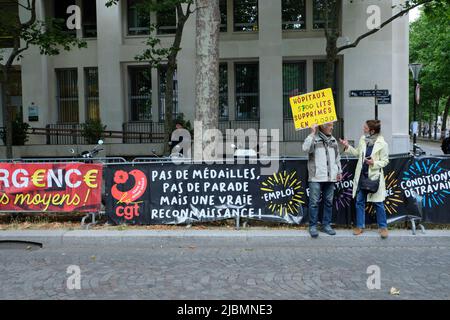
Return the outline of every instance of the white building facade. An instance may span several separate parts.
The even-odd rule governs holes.
[[[173,41],[174,12],[161,16],[142,17],[135,6],[136,0],[120,0],[118,5],[107,8],[104,0],[37,0],[39,7],[38,17],[61,16],[68,5],[75,4],[81,7],[83,20],[82,29],[73,31],[79,37],[85,38],[89,48],[62,52],[59,56],[41,56],[37,48],[30,48],[17,66],[21,72],[23,120],[30,123],[33,128],[75,128],[89,119],[101,119],[107,130],[129,132],[128,138],[106,138],[106,155],[129,156],[150,156],[150,150],[162,151],[162,142],[145,137],[140,139],[138,133],[161,132],[164,106],[164,68],[150,69],[146,63],[137,62],[134,57],[143,52],[148,32],[148,20],[158,23],[157,34],[163,45],[169,46]],[[295,92],[304,93],[323,88],[324,77],[325,41],[322,15],[314,0],[221,0],[222,24],[220,38],[220,98],[219,115],[221,128],[234,128],[279,129],[280,153],[287,156],[302,155],[301,144],[310,130],[295,132],[287,97]],[[379,89],[389,89],[393,104],[379,105],[379,118],[382,122],[382,131],[393,153],[409,152],[408,87],[408,15],[396,20],[375,34],[361,41],[357,47],[341,52],[337,66],[335,98],[339,120],[336,126],[336,135],[358,142],[364,121],[374,118],[374,98],[350,98],[350,90],[374,89],[376,84]],[[177,62],[175,112],[184,114],[185,119],[193,121],[195,112],[195,12],[186,23]],[[337,44],[346,44],[369,30],[367,23],[374,13],[366,11],[371,4],[379,6],[382,22],[393,15],[392,5],[399,2],[387,0],[357,1],[343,0],[340,17],[341,38]],[[14,147],[14,157],[53,156],[67,156],[67,149],[60,146],[81,143],[72,136],[31,135],[26,147]],[[0,159],[5,156],[5,147],[0,147]]]

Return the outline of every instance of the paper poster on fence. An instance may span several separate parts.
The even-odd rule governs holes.
[[[337,119],[333,95],[331,88],[320,90],[301,95],[295,96],[290,98],[290,103],[292,111],[295,128],[297,130],[308,128],[315,124],[320,125],[326,123],[337,121]]]

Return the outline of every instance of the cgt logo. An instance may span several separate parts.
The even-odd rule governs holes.
[[[115,184],[112,186],[111,191],[112,196],[116,199],[118,204],[126,204],[117,206],[116,211],[116,215],[119,217],[123,217],[127,220],[132,220],[134,217],[139,216],[139,205],[135,202],[145,193],[147,186],[147,177],[142,171],[138,170],[134,170],[129,173],[121,170],[115,172],[114,179]],[[117,188],[119,184],[125,184],[129,179],[130,175],[134,177],[134,186],[130,190],[126,191],[121,191]]]

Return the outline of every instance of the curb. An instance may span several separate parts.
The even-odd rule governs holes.
[[[64,230],[27,230],[25,231],[0,231],[0,241],[29,241],[42,243],[44,247],[58,247],[77,246],[81,247],[110,246],[122,246],[154,248],[161,247],[173,247],[177,248],[195,244],[196,246],[205,247],[217,245],[217,240],[221,241],[221,245],[233,247],[264,243],[268,246],[293,245],[301,247],[365,247],[416,246],[430,246],[430,242],[435,246],[450,247],[450,231],[444,230],[430,230],[423,234],[419,232],[414,236],[409,230],[391,230],[387,240],[380,239],[377,230],[370,230],[359,236],[353,236],[351,230],[337,230],[337,236],[331,236],[321,233],[318,239],[311,239],[307,231],[289,230],[243,230],[239,231],[221,230],[135,230],[127,231],[79,230],[72,231]]]

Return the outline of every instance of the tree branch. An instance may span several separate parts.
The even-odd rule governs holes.
[[[31,10],[30,5],[29,7],[29,3],[28,1],[28,6],[26,6],[22,5],[19,1],[14,1],[18,4],[17,5],[27,10]]]
[[[32,0],[31,4],[31,8],[29,9],[31,12],[31,16],[28,22],[22,24],[22,28],[26,29],[27,28],[34,24],[36,20],[36,0]],[[28,1],[29,7],[30,5],[30,4],[29,0]]]
[[[344,50],[349,48],[353,48],[357,46],[361,40],[377,32],[383,28],[385,26],[397,18],[404,15],[410,11],[411,10],[420,5],[430,2],[434,0],[424,0],[408,8],[401,11],[390,18],[381,24],[379,28],[370,30],[370,31],[360,36],[352,43],[348,45],[342,46],[337,48],[338,53]]]

